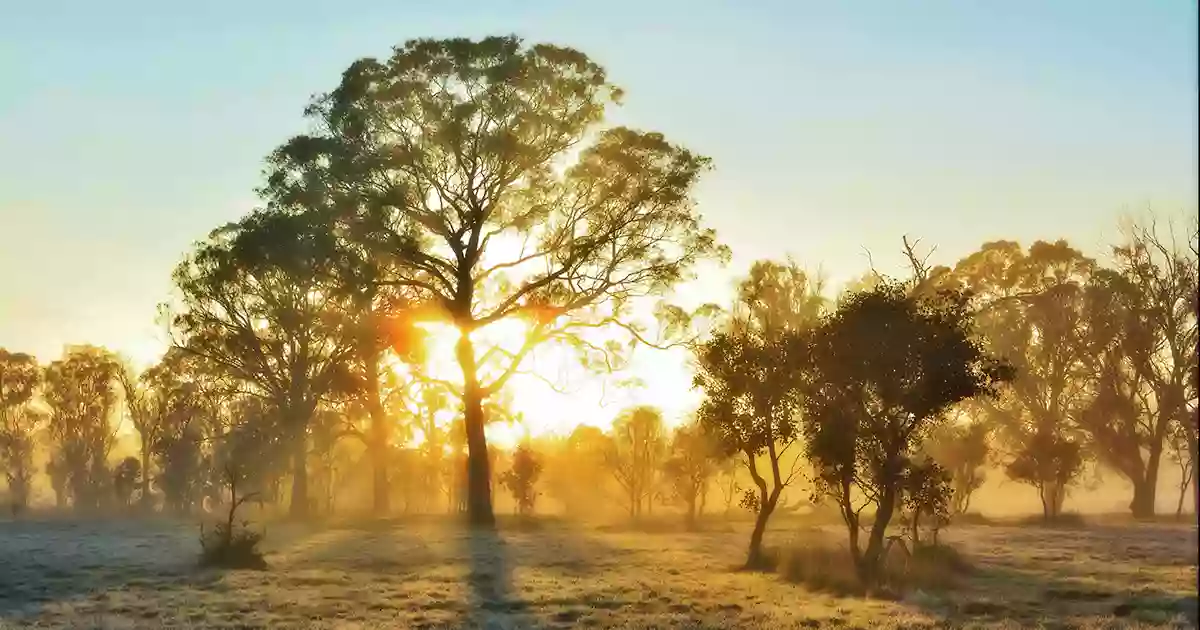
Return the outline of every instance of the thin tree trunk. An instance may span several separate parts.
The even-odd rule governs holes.
[[[293,470],[293,479],[289,509],[289,514],[292,518],[301,519],[306,518],[309,510],[308,499],[307,452],[307,438],[306,431],[296,425],[296,433],[294,437],[292,458]]]
[[[468,450],[467,472],[468,476],[467,493],[468,522],[473,526],[492,528],[495,524],[491,494],[490,465],[486,438],[484,430],[483,392],[478,381],[476,360],[473,346],[468,334],[463,333],[456,344],[456,355],[463,374],[464,388],[463,394],[464,418]]]
[[[895,491],[890,489],[885,489],[877,508],[860,569],[860,575],[865,583],[872,586],[876,584],[880,575],[882,555],[887,526],[895,509],[896,499]]]
[[[391,490],[388,474],[388,447],[390,433],[379,392],[379,351],[373,337],[367,342],[366,361],[366,402],[371,422],[369,451],[371,455],[373,472],[373,512],[375,516],[385,516],[390,510],[390,498]]]
[[[1192,471],[1189,469],[1183,471],[1181,476],[1180,493],[1178,499],[1176,514],[1177,518],[1182,517],[1185,499],[1188,493],[1188,490],[1192,480]]]
[[[141,457],[141,496],[139,502],[145,510],[149,510],[151,505],[150,484],[150,446],[147,440],[143,434],[142,440]]]

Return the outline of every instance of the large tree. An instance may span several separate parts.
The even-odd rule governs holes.
[[[0,347],[0,468],[5,474],[14,513],[27,507],[31,486],[33,467],[34,434],[42,417],[30,404],[34,397],[41,382],[41,369],[34,357],[23,353],[12,353]]]
[[[171,317],[178,347],[201,358],[241,385],[242,392],[263,399],[278,416],[292,446],[293,481],[290,511],[293,516],[304,516],[308,505],[307,457],[309,424],[321,399],[352,391],[350,361],[356,342],[343,295],[325,283],[332,249],[331,237],[313,217],[275,206],[254,212],[242,220],[214,231],[173,273],[180,299]]]
[[[726,327],[697,348],[695,384],[706,395],[696,415],[705,432],[715,440],[722,455],[741,457],[758,491],[752,502],[756,511],[756,520],[749,544],[747,567],[762,564],[762,541],[769,518],[777,506],[783,490],[794,480],[800,468],[783,466],[787,449],[795,442],[800,412],[800,377],[804,367],[802,341],[804,334],[819,321],[825,303],[820,282],[810,279],[794,262],[759,261],[753,265],[747,278],[740,283],[731,318]],[[758,466],[763,457],[768,470],[765,476]]]
[[[810,337],[802,400],[806,451],[814,468],[817,494],[834,499],[847,527],[853,561],[863,581],[872,584],[878,577],[887,526],[900,502],[913,490],[913,477],[921,472],[913,464],[921,440],[952,406],[973,397],[995,393],[998,384],[1011,378],[1011,367],[987,354],[975,339],[968,297],[958,290],[941,289],[927,293],[913,293],[912,284],[883,280],[875,288],[850,294]],[[859,546],[860,514],[870,506],[874,512],[866,547]]]
[[[1068,489],[1082,469],[1083,443],[1076,421],[1091,399],[1088,353],[1081,342],[1087,335],[1088,311],[1085,288],[1097,265],[1064,241],[1034,243],[1026,250],[1012,241],[989,242],[956,264],[953,277],[974,294],[975,322],[989,352],[1007,359],[1018,371],[1014,383],[999,398],[979,398],[970,403],[978,408],[974,415],[996,426],[1000,444],[1009,447],[1007,471],[1012,478],[1037,488],[1048,519],[1060,513]]]
[[[119,402],[118,379],[121,368],[118,358],[107,349],[84,345],[68,347],[62,358],[51,363],[45,370],[44,401],[49,409],[48,430],[55,449],[51,458],[60,471],[76,510],[95,510],[108,497],[109,475],[108,456],[115,442],[117,411]]]
[[[692,207],[690,191],[710,161],[666,140],[661,134],[602,127],[606,107],[621,95],[601,67],[577,50],[544,44],[529,46],[512,36],[481,39],[415,40],[399,46],[388,60],[363,59],[349,66],[336,90],[318,98],[307,111],[318,131],[292,140],[275,153],[268,193],[331,212],[343,227],[344,238],[367,247],[388,263],[379,283],[410,287],[461,332],[454,354],[463,372],[461,388],[469,454],[469,520],[486,526],[493,523],[483,408],[537,344],[552,341],[579,341],[573,330],[614,324],[638,336],[628,317],[637,299],[662,293],[687,276],[695,261],[723,252]],[[476,331],[511,317],[527,321],[528,336],[521,348],[477,348]]]
[[[1089,435],[1099,458],[1131,482],[1134,492],[1130,507],[1135,517],[1154,516],[1161,459],[1174,424],[1195,429],[1193,380],[1197,363],[1196,260],[1178,244],[1168,241],[1150,223],[1129,225],[1126,242],[1113,248],[1114,268],[1097,274],[1090,288],[1089,333],[1083,343],[1094,383],[1095,396],[1079,418],[1081,428]]]

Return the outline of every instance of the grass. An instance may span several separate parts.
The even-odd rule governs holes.
[[[426,518],[347,525],[272,525],[262,547],[271,568],[266,571],[196,569],[195,523],[91,521],[0,522],[0,626],[149,628],[233,626],[245,627],[564,628],[982,628],[1193,628],[1196,603],[1196,526],[1158,524],[1095,526],[1069,531],[1001,525],[951,527],[941,537],[967,558],[974,569],[960,576],[952,591],[911,589],[897,601],[851,597],[788,582],[785,567],[779,575],[738,571],[748,538],[748,523],[660,533],[579,525],[548,519],[535,528],[503,522],[498,534],[468,532],[443,519]],[[785,519],[768,533],[767,544],[782,549],[839,538],[838,527],[800,529]],[[824,565],[805,564],[812,575],[836,575],[847,566],[829,555]]]

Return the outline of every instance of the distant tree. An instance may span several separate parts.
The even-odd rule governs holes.
[[[605,486],[609,475],[605,465],[605,454],[608,448],[608,437],[599,428],[582,424],[575,427],[571,434],[564,440],[554,457],[548,460],[544,477],[547,489],[563,506],[566,513],[573,516],[582,516],[597,511],[603,502]]]
[[[1005,467],[1015,478],[1036,487],[1051,519],[1061,511],[1068,490],[1082,470],[1068,445],[1084,443],[1075,421],[1091,399],[1089,353],[1082,341],[1088,336],[1088,304],[1086,288],[1096,268],[1096,263],[1062,240],[1051,243],[1038,240],[1025,251],[1012,241],[989,242],[956,264],[953,276],[974,295],[976,325],[990,353],[1004,358],[1014,366],[1018,376],[1002,397],[977,399],[968,404],[978,407],[977,419],[994,425],[999,442],[1008,447],[1007,460],[1017,465]],[[1031,480],[1028,473],[1042,476]]]
[[[112,487],[119,507],[126,508],[130,506],[132,498],[142,476],[142,469],[138,457],[125,457],[113,469],[113,480]]]
[[[389,60],[364,59],[351,64],[337,89],[317,99],[308,110],[319,132],[296,138],[274,154],[272,191],[336,213],[352,239],[397,262],[395,275],[377,282],[411,287],[462,331],[455,353],[463,373],[462,393],[469,447],[470,521],[483,525],[493,523],[483,406],[539,343],[558,341],[583,349],[571,329],[613,325],[639,336],[628,319],[632,299],[661,293],[683,279],[696,260],[721,253],[710,230],[702,229],[689,196],[708,160],[666,141],[661,135],[622,128],[599,129],[606,105],[620,96],[603,69],[578,51],[549,45],[525,46],[518,37],[411,41],[398,48]],[[528,321],[529,335],[520,350],[477,352],[472,332],[509,317]],[[522,244],[512,256],[503,255],[505,242]],[[571,161],[581,145],[594,137],[594,142]],[[494,368],[498,375],[488,379],[480,373]]]
[[[1171,434],[1168,439],[1168,444],[1170,452],[1170,457],[1178,467],[1180,477],[1176,516],[1183,516],[1185,501],[1190,487],[1198,481],[1195,475],[1195,468],[1193,459],[1194,455],[1190,447],[1192,436],[1188,435],[1190,427],[1177,423],[1172,426]]]
[[[826,301],[822,296],[822,284],[809,278],[794,262],[757,261],[752,267],[749,276],[740,283],[731,321],[725,328],[696,348],[697,371],[693,381],[706,395],[696,415],[704,431],[714,439],[722,456],[739,456],[750,474],[757,493],[748,491],[749,500],[745,502],[757,515],[749,546],[747,567],[763,564],[762,543],[767,523],[783,491],[797,476],[800,467],[784,469],[781,464],[798,434],[797,425],[800,415],[800,378],[806,366],[802,341],[806,332],[818,322]],[[759,459],[765,456],[768,469],[766,476],[759,469]]]
[[[667,445],[666,431],[660,411],[652,406],[637,406],[622,412],[613,423],[612,434],[604,456],[607,467],[626,495],[630,518],[641,517],[643,507],[654,491],[657,474],[661,468]]]
[[[1067,488],[1080,474],[1085,463],[1082,444],[1078,441],[1049,432],[1036,432],[1005,468],[1006,474],[1013,480],[1030,485],[1037,489],[1041,500],[1044,521],[1052,521],[1060,515],[1062,503],[1062,489]]]
[[[1097,393],[1079,415],[1079,423],[1094,445],[1097,456],[1133,484],[1134,494],[1130,507],[1135,518],[1154,516],[1160,465],[1173,425],[1189,426],[1195,434],[1195,415],[1190,408],[1189,392],[1197,361],[1197,261],[1180,244],[1166,240],[1153,223],[1128,226],[1126,242],[1113,248],[1116,269],[1099,271],[1090,286],[1089,335],[1082,342]]]
[[[109,470],[107,459],[115,440],[114,420],[119,400],[117,380],[121,367],[116,356],[108,350],[92,346],[69,346],[62,359],[52,362],[45,370],[44,400],[49,409],[48,429],[54,448],[53,460],[76,510],[95,510],[109,495]]]
[[[928,457],[918,457],[909,462],[902,485],[902,501],[909,515],[912,540],[915,547],[922,544],[920,536],[922,522],[929,523],[933,534],[932,544],[938,544],[938,531],[950,522],[953,490],[951,483],[951,475],[933,459]]]
[[[140,439],[140,501],[146,509],[152,505],[151,481],[153,477],[151,463],[156,446],[164,437],[163,432],[178,428],[178,419],[172,416],[191,413],[194,402],[194,392],[186,377],[189,368],[186,355],[177,349],[171,349],[160,362],[136,375],[130,365],[124,365],[118,375],[122,390],[124,402],[131,422]]]
[[[356,349],[344,297],[323,282],[334,245],[325,225],[307,216],[298,216],[285,207],[272,206],[213,232],[175,271],[174,279],[181,301],[171,313],[176,346],[212,364],[229,377],[244,384],[243,389],[275,408],[292,449],[293,478],[290,511],[293,516],[304,516],[308,507],[308,429],[320,400],[354,391],[349,359]]]
[[[922,450],[929,454],[937,464],[949,474],[952,491],[950,508],[953,514],[964,514],[969,510],[971,497],[983,484],[986,478],[985,468],[991,451],[989,426],[982,422],[961,423],[950,421],[934,428],[922,446]]]
[[[27,507],[30,493],[33,470],[34,435],[43,418],[30,404],[42,380],[41,370],[35,358],[28,354],[12,353],[0,347],[0,469],[4,472],[10,495],[11,509],[15,516]]]
[[[704,433],[700,424],[680,426],[672,436],[667,458],[663,466],[663,471],[675,499],[684,503],[686,507],[686,523],[689,528],[694,527],[697,515],[703,509],[710,482],[717,472],[718,451],[712,439]]]
[[[533,514],[537,493],[535,487],[542,471],[543,465],[540,459],[529,444],[525,443],[518,446],[512,457],[512,467],[501,476],[501,481],[510,491],[517,505],[519,514],[526,516]]]
[[[863,582],[874,585],[879,576],[887,526],[914,475],[913,459],[921,439],[952,406],[974,397],[994,394],[999,384],[1012,378],[1011,367],[987,354],[975,339],[968,297],[960,291],[945,288],[928,294],[913,293],[911,284],[887,280],[870,290],[848,295],[811,336],[802,405],[806,451],[815,472],[816,496],[833,498],[847,527],[853,561]],[[867,506],[875,509],[865,549],[859,544],[860,515]]]
[[[213,441],[212,470],[218,474],[215,485],[222,486],[227,485],[228,467],[234,467],[242,490],[261,499],[277,500],[279,487],[292,459],[294,444],[290,439],[276,408],[256,397],[245,396],[232,399],[229,405],[229,413],[233,420],[221,439]],[[186,467],[202,464],[201,454],[192,447],[199,443],[195,438],[203,434],[194,428],[193,439],[178,443],[181,455],[179,480],[185,482],[192,477],[185,472]],[[181,488],[183,498],[193,497],[199,489],[193,485],[185,484]]]

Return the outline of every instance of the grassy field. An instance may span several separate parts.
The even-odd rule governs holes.
[[[901,601],[864,600],[809,592],[772,574],[737,572],[747,537],[744,524],[716,524],[703,533],[651,533],[612,527],[570,525],[550,521],[533,528],[502,527],[499,534],[469,534],[446,520],[429,519],[350,526],[271,525],[265,545],[270,570],[222,572],[196,569],[196,526],[164,522],[0,522],[0,627],[132,627],[649,628],[1049,628],[1196,627],[1196,526],[1164,525],[1092,525],[1079,529],[976,525],[953,528],[944,536],[966,554],[977,570],[953,591],[938,593],[911,592]],[[791,539],[821,535],[782,523],[769,534],[769,545],[788,545]]]

